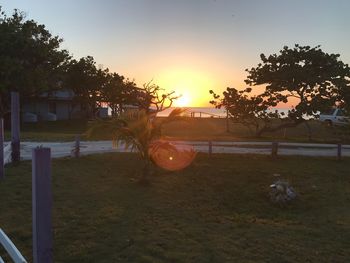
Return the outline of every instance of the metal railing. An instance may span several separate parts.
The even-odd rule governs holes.
[[[4,248],[11,258],[15,263],[28,263],[13,243],[9,238],[0,227],[0,243]],[[4,263],[4,262],[0,255],[0,263]]]
[[[205,117],[214,118],[227,118],[227,116],[225,116],[217,114],[205,112],[197,111],[192,111],[188,113],[191,118],[199,118],[197,117],[201,118],[203,117],[207,118]]]

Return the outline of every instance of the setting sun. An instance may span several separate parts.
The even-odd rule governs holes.
[[[185,94],[181,94],[181,95],[175,102],[174,106],[179,107],[186,107],[190,106],[191,102],[191,100],[190,96],[186,93]]]
[[[156,79],[157,83],[160,87],[164,87],[168,91],[174,91],[177,96],[181,96],[174,102],[174,107],[192,107],[206,105],[210,99],[208,90],[215,86],[215,82],[214,78],[210,74],[203,70],[198,69],[194,69],[190,67],[186,67],[182,68],[180,66],[169,69],[167,69],[161,72],[160,77]]]

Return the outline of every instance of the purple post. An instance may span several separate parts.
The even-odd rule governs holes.
[[[12,150],[11,154],[12,162],[15,163],[20,161],[20,110],[19,97],[19,93],[17,92],[11,92],[11,146]]]
[[[0,179],[3,179],[4,177],[4,131],[3,118],[0,118]]]
[[[52,197],[51,174],[51,157],[50,148],[43,148],[39,147],[32,150],[32,206],[33,228],[33,263],[49,263],[53,262],[53,248],[52,217]]]

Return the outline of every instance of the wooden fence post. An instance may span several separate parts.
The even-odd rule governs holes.
[[[0,118],[0,179],[3,179],[4,177],[4,125],[3,118]]]
[[[212,155],[212,141],[209,141],[208,143],[209,149],[208,147],[209,157],[213,156]]]
[[[342,146],[339,142],[339,144],[337,144],[337,158],[339,162],[342,158]]]
[[[16,163],[20,161],[20,112],[19,93],[17,92],[11,92],[11,146],[12,150],[11,154],[12,162]]]
[[[74,153],[74,155],[77,159],[80,155],[80,135],[76,135],[75,140]]]
[[[51,157],[50,148],[43,148],[39,147],[32,150],[32,195],[33,239],[33,263],[49,263],[53,262],[52,221],[52,197],[51,174]]]
[[[278,142],[272,142],[271,155],[273,158],[277,157],[278,153],[278,146],[279,146]]]

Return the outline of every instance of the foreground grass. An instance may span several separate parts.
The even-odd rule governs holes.
[[[131,154],[107,154],[84,157],[79,159],[58,159],[53,161],[53,181],[54,203],[53,217],[54,233],[54,262],[346,262],[350,257],[349,243],[350,237],[350,176],[349,159],[339,162],[331,159],[295,157],[281,158],[274,162],[265,156],[215,155],[210,159],[205,155],[199,155],[192,166],[181,172],[171,173],[162,172],[151,178],[152,184],[145,186],[137,183],[139,169],[137,156]],[[24,161],[20,166],[6,168],[7,179],[0,181],[0,227],[6,231],[27,259],[31,260],[31,164]],[[284,209],[271,205],[268,199],[269,186],[275,179],[274,172],[291,182],[299,194],[299,200]]]
[[[230,141],[257,141],[255,140],[269,141],[273,140],[293,142],[338,143],[336,142],[350,143],[350,135],[349,130],[343,132],[340,128],[334,127],[327,127],[321,123],[316,121],[309,121],[310,132],[305,124],[296,127],[265,134],[260,138],[254,137],[247,128],[241,125],[230,123],[229,132],[226,131],[226,120],[214,118],[184,118],[183,120],[167,124],[163,129],[163,135],[172,140],[207,140]],[[91,138],[87,138],[84,134],[87,130],[89,126],[88,121],[84,120],[74,120],[72,121],[45,122],[30,124],[23,124],[21,127],[21,136],[22,140],[31,141],[73,141],[76,135],[80,133],[82,140],[111,140],[111,134],[102,131],[97,135]],[[10,140],[10,134],[8,130],[5,135],[6,139]]]

